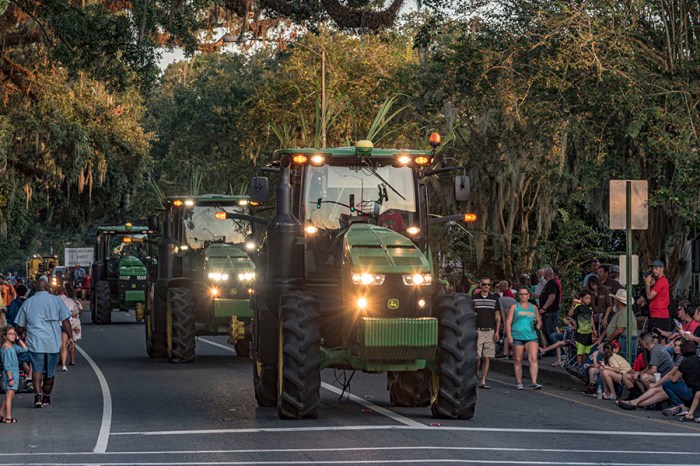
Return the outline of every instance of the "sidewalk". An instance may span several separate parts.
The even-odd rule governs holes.
[[[552,367],[551,364],[555,361],[555,356],[544,357],[538,361],[538,382],[544,384],[554,385],[564,389],[579,391],[583,391],[586,387],[584,383],[574,381],[570,375],[562,367]],[[513,359],[492,359],[490,365],[490,370],[507,376],[514,377]],[[523,363],[523,380],[529,380],[529,366],[526,359]]]

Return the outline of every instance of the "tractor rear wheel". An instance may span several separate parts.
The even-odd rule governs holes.
[[[430,391],[431,381],[431,371],[427,369],[409,372],[389,372],[387,375],[391,402],[394,406],[405,407],[420,407],[429,406],[431,397]]]
[[[254,377],[254,389],[256,401],[260,407],[273,407],[277,405],[278,399],[278,371],[276,365],[269,365],[262,364],[256,361],[253,365]]]
[[[95,290],[95,309],[90,310],[94,317],[94,323],[100,325],[106,325],[111,324],[112,303],[111,296],[110,282],[103,280],[97,282]]]
[[[190,289],[186,287],[175,287],[168,288],[167,299],[168,310],[171,314],[171,338],[169,356],[171,362],[178,363],[182,363],[193,362],[195,355],[195,318],[193,304],[190,295]]]
[[[280,338],[278,363],[279,387],[278,413],[281,418],[294,419],[317,418],[319,413],[321,380],[320,375],[321,362],[320,355],[320,345],[321,339],[319,302],[314,296],[301,292],[284,293],[280,298]]]
[[[431,410],[434,418],[467,419],[473,418],[476,404],[477,372],[477,342],[476,317],[471,298],[463,294],[443,294],[436,297],[436,309],[439,320],[438,353],[439,370],[434,376]]]

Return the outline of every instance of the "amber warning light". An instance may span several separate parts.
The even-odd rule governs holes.
[[[464,222],[473,222],[477,220],[477,218],[476,214],[470,213],[465,213],[464,216]]]
[[[225,220],[227,217],[227,212],[223,211],[220,211],[215,213],[215,218],[219,220]]]
[[[429,144],[434,147],[436,147],[440,145],[441,141],[441,137],[439,133],[435,132],[434,132],[430,134],[429,139]]]

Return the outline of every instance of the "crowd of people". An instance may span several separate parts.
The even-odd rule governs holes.
[[[18,420],[12,416],[12,403],[15,393],[23,387],[34,393],[34,407],[41,408],[50,406],[52,393],[55,383],[56,368],[67,371],[67,365],[75,365],[75,341],[80,339],[81,333],[80,317],[82,306],[69,283],[50,287],[49,278],[43,274],[29,287],[20,280],[14,280],[13,284],[1,277],[0,288],[4,306],[0,315],[0,336],[1,340],[0,359],[2,363],[2,380],[5,393],[0,406],[0,423],[14,424]]]
[[[523,359],[527,357],[531,390],[543,388],[538,382],[539,360],[545,354],[557,355],[551,366],[564,366],[571,375],[586,384],[584,394],[615,402],[622,409],[631,410],[643,407],[661,409],[666,416],[679,415],[682,422],[700,422],[700,351],[700,307],[683,300],[679,303],[675,320],[670,312],[670,288],[663,261],[654,260],[644,274],[644,290],[635,301],[637,312],[627,305],[628,291],[618,280],[620,268],[607,266],[594,259],[579,285],[579,291],[566,312],[562,312],[563,296],[561,282],[552,268],[539,269],[532,277],[524,274],[515,290],[507,280],[496,283],[489,278],[481,278],[463,286],[458,291],[472,294],[478,335],[477,348],[480,374],[479,389],[491,389],[487,379],[492,358],[512,358],[517,390],[523,390]]]

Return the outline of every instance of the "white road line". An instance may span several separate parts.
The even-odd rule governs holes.
[[[235,352],[234,348],[230,346],[224,345],[217,342],[212,341],[199,337],[198,336],[197,341],[203,342],[220,348],[226,350],[230,352]]]
[[[654,451],[644,450],[556,449],[504,447],[465,447],[443,446],[395,446],[391,447],[364,447],[330,448],[243,449],[229,450],[207,450],[129,451],[112,451],[104,455],[136,456],[151,455],[173,455],[177,454],[188,455],[223,454],[308,453],[341,452],[370,452],[393,451],[409,451],[413,450],[420,451],[430,450],[453,451],[501,451],[527,453],[571,453],[594,454],[652,455],[675,456],[700,456],[700,452],[682,452],[670,450]],[[83,455],[93,455],[93,452],[71,452],[57,453],[37,452],[35,453],[3,453],[3,456],[60,456]]]
[[[700,432],[668,432],[660,431],[656,432],[634,431],[606,431],[584,430],[510,428],[496,427],[491,428],[485,427],[432,426],[419,424],[415,426],[401,425],[371,425],[337,426],[292,427],[270,428],[213,429],[193,430],[153,431],[127,432],[111,432],[111,436],[124,436],[135,435],[144,436],[179,435],[226,434],[280,432],[346,431],[359,430],[434,430],[472,432],[489,432],[506,434],[513,433],[538,434],[587,435],[646,437],[681,437],[696,438],[700,437]]]
[[[379,406],[353,394],[347,392],[347,394],[351,400],[375,412],[407,426],[420,427],[425,427],[425,425],[383,407]],[[197,341],[201,341],[221,348],[229,351],[236,352],[233,348],[201,338]],[[340,395],[342,390],[322,381],[321,387],[336,394]]]
[[[522,461],[463,459],[411,459],[383,460],[311,461],[266,461],[262,462],[254,461],[245,462],[239,461],[229,462],[225,461],[207,462],[152,462],[124,463],[106,462],[90,463],[86,462],[72,463],[5,463],[9,466],[54,466],[58,465],[73,466],[153,466],[164,465],[172,466],[225,465],[314,465],[319,464],[323,465],[332,464],[442,464],[446,463],[455,464],[476,464],[523,465],[588,466],[697,466],[697,463],[646,463],[634,462],[630,463],[600,462]]]
[[[111,394],[106,380],[102,372],[94,361],[81,347],[76,344],[76,348],[80,353],[89,363],[96,375],[99,381],[103,397],[103,407],[102,420],[96,444],[93,450],[94,453],[105,453],[107,448],[110,434],[112,411],[112,403]]]

